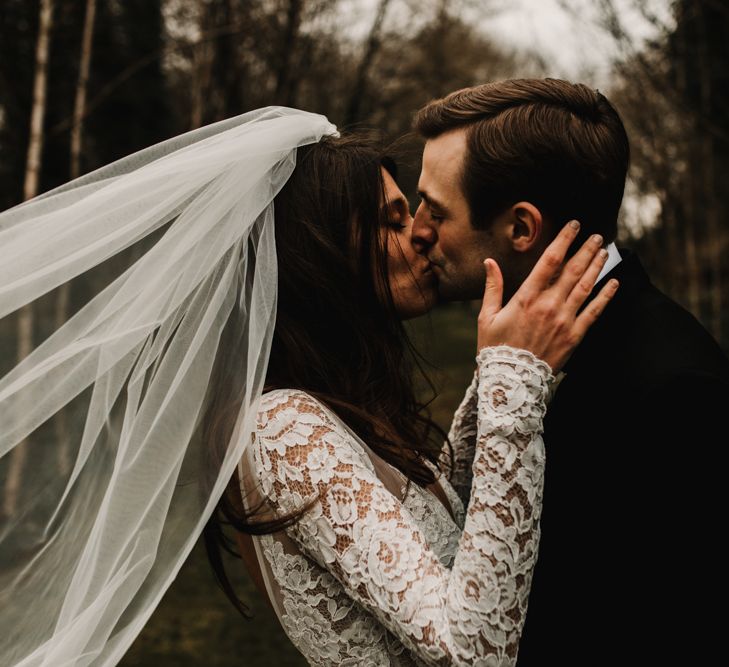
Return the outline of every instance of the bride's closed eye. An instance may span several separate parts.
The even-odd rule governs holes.
[[[408,226],[404,222],[405,218],[399,206],[392,205],[388,207],[387,224],[388,227],[400,230],[404,229]]]
[[[405,222],[410,216],[407,202],[403,199],[398,198],[388,203],[386,208],[387,226],[400,231],[406,229],[408,225]]]

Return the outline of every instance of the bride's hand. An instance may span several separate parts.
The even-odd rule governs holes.
[[[597,234],[587,240],[579,251],[563,266],[564,256],[579,232],[579,224],[574,220],[565,226],[544,252],[526,279],[508,303],[502,308],[503,278],[497,263],[492,259],[485,260],[487,279],[483,303],[478,319],[478,349],[501,344],[528,350],[546,362],[556,373],[563,365],[614,295],[618,287],[618,280],[611,279],[587,306],[578,315],[578,311],[592,291],[595,282],[607,258],[607,251],[601,250],[602,238]]]

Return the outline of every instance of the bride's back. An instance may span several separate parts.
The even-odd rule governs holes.
[[[395,178],[397,169],[372,138],[356,136],[330,137],[299,149],[295,171],[274,200],[278,277],[277,316],[264,390],[301,390],[330,410],[382,463],[377,472],[387,475],[384,469],[399,470],[404,478],[429,487],[445,501],[433,470],[445,435],[423,412],[413,389],[411,347],[395,308],[388,280],[388,224],[382,168]],[[217,509],[233,524],[240,553],[261,593],[266,591],[249,533],[278,533],[294,522],[311,503],[301,503],[285,516],[273,516],[253,501],[241,506],[239,480],[235,476]],[[234,362],[235,350],[222,345],[224,356],[217,361],[219,394],[225,395],[225,369]],[[204,533],[210,551],[219,549],[221,535],[216,511]],[[231,409],[218,418],[219,428],[210,433],[222,441],[231,431],[236,410]],[[220,581],[227,581],[221,562],[212,562]],[[242,608],[230,587],[225,591],[242,612]]]

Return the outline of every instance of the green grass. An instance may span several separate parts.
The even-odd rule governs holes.
[[[461,400],[465,390],[472,378],[475,368],[476,344],[476,321],[480,303],[470,302],[444,305],[435,309],[427,316],[408,323],[409,332],[417,348],[429,363],[425,370],[436,386],[437,395],[431,405],[434,420],[447,431],[454,412]],[[425,394],[423,384],[419,383],[421,391]]]
[[[230,667],[243,665],[247,667],[277,665],[284,667],[306,666],[306,662],[289,641],[273,613],[258,594],[241,561],[226,557],[226,568],[238,594],[254,616],[252,620],[241,617],[218,587],[210,570],[203,545],[199,542],[142,632],[120,663],[124,667],[199,667]]]
[[[202,545],[198,543],[147,625],[120,664],[124,667],[196,667],[203,664],[210,667],[234,667],[303,666],[308,664],[290,643],[273,613],[257,593],[241,562],[230,557],[226,558],[226,566],[238,595],[255,615],[252,621],[241,617],[217,586],[210,569]],[[452,416],[472,375],[475,366],[476,310],[473,304],[455,304],[437,308],[428,316],[407,324],[418,348],[435,366],[430,372],[439,390],[438,398],[432,403],[433,417],[447,431]]]

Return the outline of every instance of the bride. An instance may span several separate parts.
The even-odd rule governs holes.
[[[116,665],[153,611],[203,529],[211,561],[230,599],[243,610],[221,568],[222,521],[233,523],[239,553],[288,634],[310,664],[515,664],[537,550],[544,456],[540,427],[557,372],[615,292],[607,285],[586,309],[578,280],[595,281],[603,262],[595,244],[585,244],[559,273],[549,268],[564,259],[577,228],[566,225],[515,297],[502,309],[500,269],[489,259],[483,308],[478,319],[478,366],[442,452],[437,429],[416,403],[402,320],[425,313],[436,301],[435,277],[410,243],[411,218],[392,163],[363,138],[343,137],[322,116],[273,107],[224,121],[145,150],[0,215],[0,317],[4,317],[67,284],[81,293],[93,271],[122,272],[0,380],[0,477],[6,486],[26,460],[15,509],[5,515],[0,533],[0,622],[15,629],[0,641],[2,665]],[[48,426],[63,413],[67,421],[68,470],[58,463],[61,443]]]

